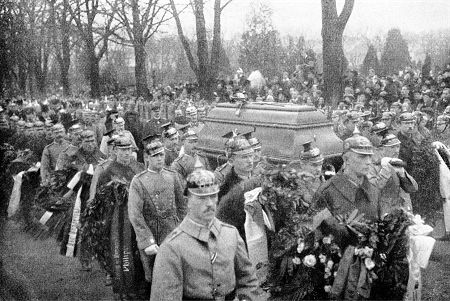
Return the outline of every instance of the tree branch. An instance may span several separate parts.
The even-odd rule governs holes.
[[[345,3],[343,8],[338,18],[338,22],[339,26],[341,28],[342,32],[348,21],[353,9],[354,4],[354,0],[345,0]]]
[[[229,4],[234,0],[228,0],[220,9],[220,11],[223,11],[224,10],[227,5],[228,7],[228,3]]]

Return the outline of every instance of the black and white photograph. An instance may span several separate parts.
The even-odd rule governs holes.
[[[0,301],[145,301],[224,300],[237,301],[369,300],[450,301],[450,0],[0,0]]]

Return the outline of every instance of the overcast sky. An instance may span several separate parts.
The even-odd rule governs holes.
[[[432,30],[450,28],[450,0],[355,0],[353,11],[346,28],[345,34],[355,34],[360,33],[372,37],[377,34],[385,34],[390,28],[397,27],[403,32],[424,32]],[[321,22],[321,0],[234,0],[225,9],[222,16],[222,33],[227,40],[240,35],[246,28],[246,22],[254,4],[262,1],[273,9],[273,23],[276,29],[283,35],[289,34],[294,36],[303,35],[307,38],[320,38]],[[186,30],[186,34],[192,34],[195,29],[194,16],[188,8],[181,18]],[[212,28],[213,0],[206,0],[206,25]],[[338,14],[343,5],[344,0],[337,0],[338,8]],[[176,0],[176,3],[181,5],[186,0]],[[177,32],[173,28],[168,31]],[[226,0],[221,0],[224,4]]]

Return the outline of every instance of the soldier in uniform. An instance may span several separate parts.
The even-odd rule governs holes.
[[[45,147],[42,154],[40,171],[41,177],[41,181],[43,185],[47,185],[49,183],[51,174],[56,168],[56,164],[59,156],[70,144],[65,139],[65,127],[61,124],[55,124],[52,128],[54,138],[54,142],[46,146]]]
[[[130,131],[126,130],[125,129],[125,122],[123,118],[119,117],[113,121],[114,130],[113,134],[120,136],[122,136],[128,138],[131,142],[133,146],[134,152],[134,157],[137,158],[136,149],[137,151],[137,146],[134,138]],[[102,140],[100,146],[100,151],[101,151],[107,155],[107,148],[107,143],[110,137],[104,136],[103,135]]]
[[[153,134],[161,134],[162,130],[161,126],[169,121],[166,120],[161,118],[160,111],[160,103],[156,100],[152,105],[152,118],[145,123],[143,133],[144,131],[144,136],[147,136]]]
[[[376,187],[368,180],[368,175],[372,157],[374,153],[372,144],[367,138],[355,133],[352,137],[348,138],[344,141],[344,153],[343,155],[344,165],[340,172],[331,178],[323,185],[318,190],[314,196],[311,207],[318,211],[321,210],[313,219],[314,227],[318,227],[321,232],[325,235],[333,234],[336,239],[336,243],[344,249],[351,241],[352,237],[344,225],[339,224],[333,216],[338,214],[343,215],[350,213],[355,209],[358,209],[360,213],[364,213],[366,218],[375,219],[379,217],[379,211],[377,191]]]
[[[184,185],[188,175],[193,172],[196,161],[199,160],[204,167],[204,169],[211,170],[208,159],[204,156],[200,152],[195,150],[198,141],[198,137],[196,133],[192,130],[188,129],[186,133],[182,135],[183,149],[183,154],[176,158],[172,164],[171,169],[177,172],[182,180]]]
[[[177,130],[172,124],[173,123],[169,122],[161,126],[164,130],[162,134],[164,147],[165,147],[165,165],[168,169],[172,164],[179,154],[179,134]]]
[[[237,135],[229,139],[226,145],[229,155],[229,162],[232,166],[230,171],[220,185],[219,200],[217,211],[217,218],[236,227],[242,238],[245,238],[244,221],[245,223],[244,198],[244,193],[260,186],[260,177],[253,175],[253,160],[254,150],[246,138],[242,135]]]
[[[258,284],[255,269],[249,259],[244,242],[235,227],[222,222],[214,217],[217,204],[219,188],[215,181],[213,172],[197,169],[188,178],[186,193],[188,200],[189,212],[182,222],[168,237],[159,250],[156,259],[150,300],[160,301],[203,300],[259,300],[260,296],[257,294]]]
[[[412,212],[412,207],[409,193],[413,193],[418,190],[418,186],[414,178],[405,171],[404,166],[404,162],[398,159],[399,152],[401,143],[395,135],[391,134],[387,134],[381,141],[380,146],[375,152],[377,154],[374,159],[369,170],[368,178],[379,190],[379,196],[380,212],[381,216],[388,213],[397,208],[402,208]]]
[[[152,273],[155,255],[158,253],[159,246],[168,234],[178,225],[179,221],[183,219],[186,213],[186,207],[181,184],[176,173],[168,169],[164,168],[164,146],[159,140],[155,140],[147,145],[146,149],[148,164],[148,169],[138,174],[133,178],[130,186],[128,202],[128,212],[130,220],[136,234],[136,239],[145,273],[145,277],[148,282],[152,282]]]

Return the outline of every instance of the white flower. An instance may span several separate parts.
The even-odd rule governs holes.
[[[324,264],[325,264],[327,258],[326,257],[324,254],[320,254],[319,257],[319,261]]]
[[[331,270],[333,267],[334,266],[334,262],[331,260],[330,259],[327,263],[327,268],[329,268]]]
[[[306,266],[311,267],[315,266],[317,261],[315,256],[311,254],[306,256],[305,256],[303,260],[303,264]]]
[[[363,252],[363,250],[358,248],[355,248],[355,255],[357,256],[362,254]]]
[[[363,251],[364,255],[370,258],[372,257],[373,253],[374,250],[371,248],[367,246],[366,246]]]
[[[337,272],[336,270],[333,274],[333,275],[336,279],[337,273]]]
[[[365,258],[364,263],[367,269],[370,270],[374,268],[375,266],[375,265],[374,261],[370,258]]]
[[[323,243],[326,244],[331,244],[331,240],[332,240],[330,236],[325,236],[322,240]]]
[[[324,290],[326,293],[330,293],[331,291],[331,286],[330,285],[326,285],[325,287],[324,285]]]
[[[298,257],[294,257],[292,260],[292,261],[295,265],[299,265],[301,262],[300,258]]]
[[[305,247],[305,243],[304,242],[300,242],[302,243],[299,243],[297,247],[297,251],[299,254],[303,251]]]

